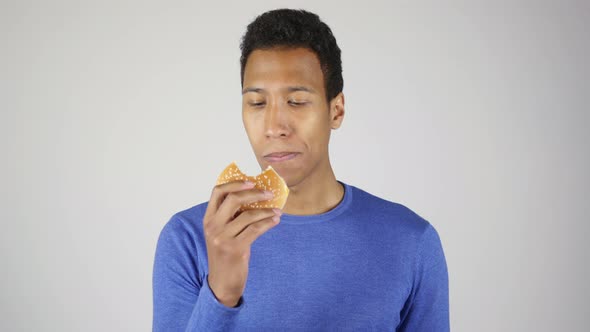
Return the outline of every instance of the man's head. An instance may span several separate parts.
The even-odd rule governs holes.
[[[344,97],[342,93],[342,80],[340,50],[328,26],[319,20],[317,15],[301,10],[280,9],[264,13],[250,24],[241,44],[242,54],[241,61],[242,93],[243,97],[242,112],[244,126],[257,159],[262,168],[272,165],[292,188],[303,182],[314,182],[322,180],[331,175],[328,146],[331,130],[339,128],[344,117]],[[282,159],[278,153],[294,152],[289,156]]]
[[[343,90],[343,79],[342,74],[341,51],[331,30],[316,14],[303,10],[279,9],[266,12],[257,17],[253,22],[248,25],[247,30],[242,39],[240,65],[241,63],[241,80],[243,88],[245,66],[252,51],[259,49],[267,49],[279,47],[286,48],[306,48],[312,50],[318,58],[323,74],[327,101],[330,101]]]

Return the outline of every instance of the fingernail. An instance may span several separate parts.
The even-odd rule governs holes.
[[[274,212],[276,216],[280,216],[282,215],[282,211],[280,210],[281,209],[273,208],[273,212]]]
[[[275,196],[273,194],[272,191],[264,191],[264,196],[267,198],[271,198]]]
[[[272,220],[276,223],[278,223],[280,220],[280,216],[275,216],[271,218],[273,219]]]
[[[245,181],[244,183],[244,187],[248,188],[250,187],[254,187],[255,184],[253,182],[249,181]]]

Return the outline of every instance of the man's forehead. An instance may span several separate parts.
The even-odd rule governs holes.
[[[245,71],[263,72],[282,71],[292,71],[295,73],[299,71],[314,71],[318,70],[321,72],[320,62],[314,52],[305,48],[297,48],[295,49],[280,49],[256,50],[251,53],[246,64]]]
[[[303,48],[295,49],[280,49],[258,50],[253,51],[248,59],[244,73],[244,89],[271,89],[286,89],[315,92],[323,86],[323,75],[319,61],[313,51]]]
[[[294,47],[278,46],[267,48],[259,48],[255,49],[250,53],[249,58],[253,56],[262,57],[275,57],[279,56],[284,57],[288,56],[295,57],[309,56],[314,58],[319,61],[315,52],[311,49],[307,47]]]

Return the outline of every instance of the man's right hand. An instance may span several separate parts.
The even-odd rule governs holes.
[[[208,279],[209,286],[218,300],[228,307],[235,307],[244,291],[247,279],[251,244],[261,235],[279,223],[281,209],[262,209],[248,210],[238,214],[241,205],[255,202],[268,200],[272,198],[272,192],[266,192],[254,188],[254,183],[238,181],[216,186],[213,190],[203,221],[208,257],[209,270]]]

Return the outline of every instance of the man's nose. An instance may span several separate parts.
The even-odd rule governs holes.
[[[275,138],[286,137],[290,135],[291,130],[289,122],[289,117],[288,110],[286,110],[284,106],[279,104],[279,102],[276,102],[269,104],[265,112],[265,117],[264,121],[265,127],[265,133],[266,137],[271,138]]]

